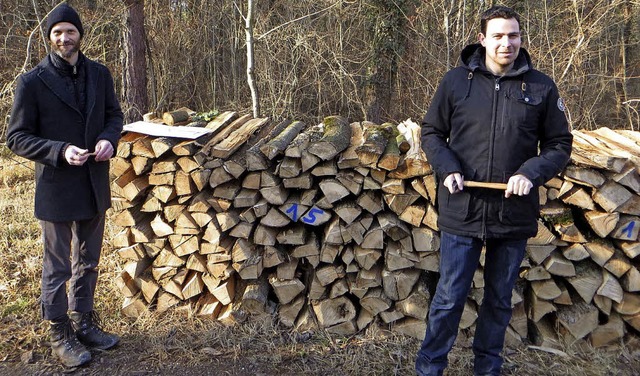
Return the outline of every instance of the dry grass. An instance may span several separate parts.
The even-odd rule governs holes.
[[[348,338],[331,337],[321,331],[297,333],[277,326],[270,317],[257,317],[240,326],[226,326],[214,321],[199,319],[186,306],[165,314],[149,312],[136,319],[124,318],[119,310],[123,299],[113,282],[121,266],[108,241],[108,235],[101,263],[96,305],[107,329],[122,335],[122,344],[113,351],[94,353],[94,360],[89,366],[72,371],[79,375],[322,375],[412,375],[414,358],[419,345],[417,340],[396,335],[377,327]],[[46,327],[39,317],[38,308],[41,250],[39,227],[33,216],[33,172],[30,164],[17,160],[0,149],[0,339],[0,375],[46,375],[67,373],[51,355],[46,343]],[[640,352],[636,336],[622,346],[607,349],[589,350],[564,349],[566,356],[521,347],[508,349],[503,375],[640,375]],[[473,356],[463,334],[450,356],[448,375],[471,375]],[[114,234],[118,229],[108,227],[107,234]]]

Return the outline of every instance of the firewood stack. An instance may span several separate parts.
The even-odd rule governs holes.
[[[183,108],[152,121],[168,124],[206,127],[213,132],[194,141],[125,133],[112,164],[114,203],[112,221],[124,229],[111,241],[126,264],[117,282],[125,297],[123,312],[134,317],[150,307],[162,312],[178,305],[192,306],[197,314],[225,321],[241,321],[248,315],[275,313],[282,324],[302,330],[318,326],[338,335],[350,335],[374,323],[390,326],[394,331],[420,338],[424,335],[430,298],[437,279],[439,257],[435,177],[420,146],[420,126],[409,120],[396,125],[349,121],[339,116],[329,116],[316,126],[294,121],[273,122],[227,111],[208,121],[194,121],[193,113]],[[521,277],[514,291],[514,314],[508,333],[508,340],[531,339],[548,346],[587,341],[597,347],[622,338],[629,327],[640,331],[640,286],[638,232],[639,147],[637,134],[607,131],[607,142],[603,142],[604,133],[577,132],[572,163],[565,172],[541,188],[542,211],[539,235],[530,242]],[[483,293],[482,262],[479,266],[460,327],[472,332]]]
[[[594,348],[622,339],[629,327],[636,335],[640,329],[640,245],[639,241],[640,212],[640,133],[630,131],[613,131],[607,128],[601,128],[594,131],[575,131],[571,162],[560,176],[551,180],[540,189],[542,207],[540,229],[536,238],[530,240],[528,264],[523,270],[522,276],[527,286],[526,307],[519,307],[511,323],[513,328],[518,316],[528,318],[529,328],[536,342],[555,347],[560,344],[584,344],[587,340]],[[526,333],[523,324],[517,333]]]

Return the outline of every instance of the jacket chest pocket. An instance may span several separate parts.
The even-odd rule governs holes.
[[[536,131],[543,111],[542,105],[543,99],[542,95],[532,92],[524,92],[520,90],[514,90],[505,92],[505,99],[503,111],[505,123],[513,126],[517,126],[520,129],[528,131]]]

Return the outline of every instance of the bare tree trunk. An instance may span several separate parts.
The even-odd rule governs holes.
[[[365,95],[367,120],[378,123],[387,118],[392,112],[392,97],[395,89],[399,59],[403,53],[406,42],[405,32],[407,13],[412,12],[414,7],[414,0],[369,0],[368,4],[371,9],[368,13],[369,22],[371,26],[372,42],[372,60],[368,67]]]
[[[124,101],[130,106],[125,111],[125,122],[131,122],[142,119],[142,115],[147,112],[148,106],[147,80],[146,47],[146,36],[144,24],[144,0],[124,0],[127,10],[125,13],[125,27],[123,31],[124,49],[123,86],[123,93]]]
[[[256,85],[254,71],[255,67],[254,54],[253,21],[255,12],[254,0],[248,0],[247,15],[245,21],[246,44],[247,52],[247,81],[250,89],[252,100],[252,109],[254,118],[260,117],[260,106],[258,89]]]

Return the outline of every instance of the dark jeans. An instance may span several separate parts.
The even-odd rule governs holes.
[[[442,232],[441,241],[440,276],[435,295],[431,302],[426,335],[417,356],[416,371],[419,376],[432,375],[441,375],[448,364],[447,357],[455,342],[461,317],[470,288],[474,273],[478,266],[483,244],[481,239],[455,235]],[[473,345],[473,351],[475,355],[474,374],[499,375],[503,360],[500,354],[503,348],[505,333],[512,311],[511,302],[512,290],[518,275],[520,265],[524,256],[527,239],[487,239],[484,272],[485,285],[483,302],[479,310]]]
[[[54,222],[40,221],[43,235],[44,252],[41,291],[41,304],[43,319],[48,320],[55,319],[67,314],[69,310],[84,312],[93,311],[94,295],[98,274],[97,267],[100,256],[105,224],[104,215],[99,215],[91,219],[71,222]],[[69,294],[67,295],[66,283],[69,282]]]

